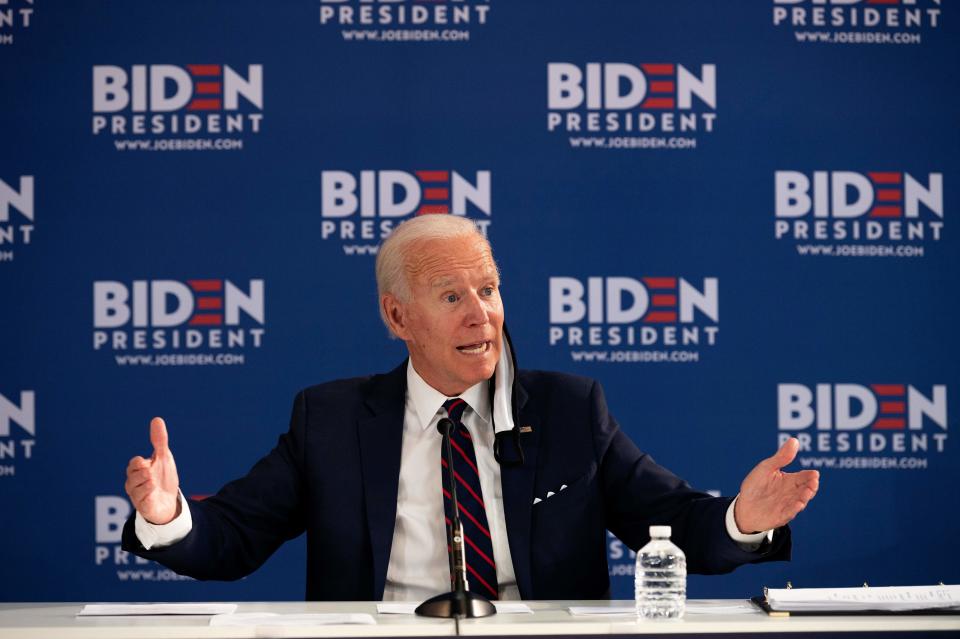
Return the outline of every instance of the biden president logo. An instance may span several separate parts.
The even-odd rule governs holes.
[[[865,257],[923,257],[928,247],[935,245],[942,239],[945,215],[943,174],[939,172],[919,173],[886,170],[864,171],[811,171],[781,170],[774,173],[774,238],[779,242],[794,246],[798,254],[804,256]]]
[[[773,0],[772,21],[775,28],[792,34],[795,42],[801,44],[821,44],[914,45],[923,44],[925,36],[935,32],[941,25],[941,0]]]
[[[36,394],[34,390],[23,390],[16,393],[12,393],[7,396],[0,394],[0,478],[15,476],[17,462],[21,460],[29,460],[33,457],[36,440]]]
[[[568,352],[574,362],[674,362],[687,363],[700,361],[700,348],[711,348],[717,344],[719,333],[719,280],[715,277],[706,277],[696,280],[673,276],[601,276],[583,278],[559,276],[549,278],[549,322],[548,339],[550,347]]]
[[[690,67],[674,63],[588,62],[584,63],[550,62],[547,66],[547,131],[564,136],[571,148],[622,149],[696,149],[699,140],[713,132],[717,125],[717,65],[703,64]]]
[[[265,331],[265,300],[264,279],[253,279],[241,284],[225,279],[192,279],[184,281],[173,280],[97,281],[93,283],[93,350],[111,352],[117,365],[132,366],[236,365],[245,363],[246,353],[262,347]]]
[[[381,42],[432,43],[468,42],[476,29],[485,27],[490,17],[491,0],[320,0],[319,21],[322,27],[339,31],[340,38],[346,42]]]
[[[161,64],[123,66],[111,65],[94,65],[92,72],[93,112],[92,119],[93,136],[110,138],[117,151],[240,150],[245,139],[260,133],[263,121],[263,65],[255,64],[235,68],[225,64],[204,64],[183,65]]]
[[[33,239],[35,216],[35,186],[34,175],[20,175],[16,180],[6,181],[0,177],[0,262],[13,262],[18,247],[30,245]]]
[[[339,244],[346,255],[375,255],[381,241],[387,238],[395,227],[409,217],[428,214],[449,214],[468,217],[473,220],[482,234],[486,237],[490,226],[492,212],[491,189],[491,171],[460,172],[448,169],[417,169],[412,171],[392,170],[365,170],[353,172],[340,170],[326,170],[321,173],[321,240]]]
[[[812,468],[913,469],[926,469],[929,459],[944,454],[948,437],[947,404],[947,386],[942,384],[917,385],[896,381],[884,381],[873,383],[782,383],[777,385],[777,420],[780,444],[790,437],[796,437],[800,443],[801,465]]]

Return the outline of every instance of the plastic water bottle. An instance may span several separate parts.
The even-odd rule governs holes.
[[[635,575],[635,596],[637,616],[642,619],[669,619],[683,617],[685,609],[686,587],[686,559],[684,553],[670,541],[671,526],[650,526],[649,531],[651,541],[638,552],[636,560]]]

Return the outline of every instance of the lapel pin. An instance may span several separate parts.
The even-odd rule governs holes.
[[[529,433],[533,432],[533,430],[532,426],[526,425],[525,426],[521,426],[519,430],[520,433]]]

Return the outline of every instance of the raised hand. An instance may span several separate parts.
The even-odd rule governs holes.
[[[744,533],[754,533],[779,527],[791,521],[815,495],[819,486],[819,471],[810,470],[788,473],[780,470],[793,461],[799,449],[799,441],[795,438],[789,438],[772,457],[763,460],[749,473],[742,483],[734,514],[737,526]]]
[[[150,422],[150,438],[154,449],[152,456],[148,459],[138,456],[131,459],[128,465],[125,489],[135,509],[149,522],[155,524],[167,524],[180,514],[179,494],[179,480],[173,456],[169,448],[167,431],[163,419],[156,417]]]

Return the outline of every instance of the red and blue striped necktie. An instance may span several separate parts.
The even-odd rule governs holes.
[[[456,426],[451,434],[454,462],[454,476],[457,483],[457,494],[464,533],[468,582],[473,586],[469,589],[491,599],[498,599],[498,587],[491,535],[486,514],[472,438],[460,419],[468,405],[463,399],[455,398],[446,400],[443,406]],[[447,528],[452,524],[452,502],[447,471],[442,469],[444,506]],[[441,448],[441,466],[445,469],[447,465],[445,457]]]

